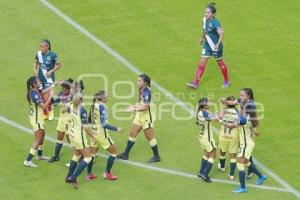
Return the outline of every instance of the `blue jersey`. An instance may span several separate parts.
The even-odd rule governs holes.
[[[44,84],[49,83],[49,82],[45,76],[45,74],[44,73],[49,71],[53,69],[55,66],[55,64],[59,63],[59,61],[55,52],[51,51],[46,52],[48,53],[42,54],[41,58],[40,60],[37,52],[35,59],[37,60],[39,64],[38,77],[42,84]],[[55,76],[53,72],[51,78],[54,83],[55,80]]]
[[[214,50],[209,43],[207,36],[208,37],[209,37],[213,43],[214,45],[218,43],[219,39],[219,32],[221,29],[221,25],[219,21],[214,17],[212,19],[208,20],[204,19],[203,22],[203,29],[205,36],[205,38],[204,49],[212,51]],[[223,50],[223,44],[221,43],[218,50]]]

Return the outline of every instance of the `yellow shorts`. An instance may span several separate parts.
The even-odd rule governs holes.
[[[154,120],[151,120],[147,118],[142,117],[138,115],[136,115],[133,121],[133,124],[135,124],[141,127],[142,127],[142,129],[154,128]]]
[[[238,157],[244,157],[249,160],[251,156],[255,146],[255,144],[249,144],[246,146],[241,146],[238,154]]]
[[[238,153],[239,149],[239,142],[237,141],[221,141],[223,140],[219,141],[219,145],[218,145],[222,152],[233,153],[231,154],[235,153]]]
[[[31,121],[31,124],[33,132],[35,132],[39,130],[44,130],[45,129],[44,124],[44,122],[38,123],[32,123]]]
[[[58,123],[56,129],[58,131],[66,133],[68,132],[69,125],[69,121],[71,121],[67,118],[61,117],[59,117]]]
[[[90,147],[88,143],[88,141],[85,136],[84,137],[79,139],[70,137],[70,140],[71,146],[78,150],[79,150]]]
[[[217,147],[214,140],[210,141],[210,142],[206,140],[203,140],[199,139],[202,149],[206,151],[206,152],[210,152],[217,148]]]
[[[106,150],[107,149],[113,144],[114,144],[114,141],[113,141],[108,133],[106,134],[106,138],[104,134],[99,134],[99,132],[96,136],[96,138],[91,138],[90,142],[91,146],[91,147],[98,148],[101,146],[102,148]]]

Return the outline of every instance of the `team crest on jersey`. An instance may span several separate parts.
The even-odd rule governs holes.
[[[51,59],[51,57],[49,56],[47,56],[47,60],[50,61]]]
[[[209,28],[212,28],[212,23],[210,23],[208,24]]]

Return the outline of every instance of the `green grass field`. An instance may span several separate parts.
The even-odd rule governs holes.
[[[210,2],[191,0],[184,1],[176,0],[139,1],[135,0],[88,0],[84,1],[50,0],[49,2],[105,43],[141,71],[150,75],[156,82],[186,103],[195,105],[200,96],[209,95],[215,103],[221,95],[237,95],[242,87],[250,87],[254,89],[256,101],[264,106],[263,118],[260,129],[263,135],[258,139],[254,155],[257,159],[296,190],[300,191],[299,158],[300,150],[299,101],[300,95],[298,91],[300,67],[299,49],[297,45],[300,40],[299,29],[296,25],[300,23],[299,2],[275,0],[271,2],[264,0],[242,1],[217,1],[218,16],[225,30],[225,60],[229,66],[232,87],[225,89],[221,88],[222,76],[213,60],[208,64],[200,89],[190,96],[191,91],[184,88],[184,83],[191,80],[198,64],[201,48],[198,43],[201,27],[200,25],[205,5]],[[81,188],[76,191],[63,182],[68,169],[64,165],[71,157],[70,149],[66,147],[62,149],[62,158],[60,162],[53,164],[38,161],[39,169],[25,169],[22,164],[33,140],[32,136],[5,123],[0,122],[1,160],[0,195],[2,199],[97,199],[213,199],[297,199],[295,193],[270,190],[269,187],[284,188],[280,183],[270,176],[265,185],[267,189],[250,187],[247,194],[235,195],[230,192],[237,186],[231,184],[219,183],[206,184],[197,179],[179,175],[145,169],[145,162],[151,155],[151,151],[143,135],[140,135],[131,155],[131,160],[143,164],[144,168],[123,162],[117,162],[114,167],[114,171],[120,178],[115,182],[109,182],[99,177],[95,182],[85,182],[83,174],[80,178]],[[130,81],[135,85],[136,75],[113,56],[50,10],[38,0],[22,0],[10,1],[0,0],[1,17],[0,22],[1,82],[0,86],[1,96],[0,116],[7,118],[23,126],[30,128],[27,118],[28,106],[25,97],[26,90],[25,81],[32,73],[33,63],[40,39],[49,38],[52,42],[53,50],[58,53],[63,67],[57,74],[57,79],[76,78],[83,74],[104,74],[108,79],[110,99],[109,106],[111,110],[116,103],[128,101],[124,99],[114,98],[112,84],[117,80]],[[154,165],[161,168],[189,174],[197,174],[201,153],[195,120],[174,120],[169,112],[164,112],[161,119],[156,122],[155,129],[163,162]],[[122,134],[110,133],[121,152],[124,148],[133,117],[127,120],[116,120],[110,115],[110,121],[124,128],[126,132]],[[84,79],[86,86],[85,95],[91,95],[103,87],[103,82],[95,78]],[[170,108],[175,103],[153,86],[154,95],[161,96],[155,102],[158,106],[167,102]],[[49,137],[55,138],[56,121],[46,123],[46,132]],[[105,159],[98,157],[94,171],[100,176],[106,163]],[[227,180],[227,173],[217,171],[216,164],[210,176],[219,180]],[[130,93],[128,85],[118,85],[117,92],[120,96]],[[52,155],[55,145],[47,140],[44,147],[46,154]],[[187,112],[178,106],[175,110],[178,116],[187,116]],[[128,102],[135,103],[136,96]],[[253,184],[256,180],[251,180],[248,184]]]

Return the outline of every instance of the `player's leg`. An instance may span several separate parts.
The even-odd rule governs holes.
[[[228,74],[228,68],[224,61],[222,57],[222,55],[218,54],[216,58],[216,61],[222,73],[224,80],[223,87],[229,87],[230,84]]]
[[[63,145],[63,141],[65,134],[65,132],[61,131],[58,130],[57,133],[57,138],[56,142],[54,155],[49,161],[49,163],[56,162],[54,161],[59,161],[60,159],[59,157],[61,149]]]
[[[45,156],[43,153],[43,144],[45,135],[45,131],[43,127],[43,131],[38,136],[39,143],[38,148],[37,155],[36,159],[39,160],[49,160],[49,157]]]
[[[208,159],[206,164],[206,168],[205,166],[203,177],[205,181],[209,183],[210,181],[211,183],[211,180],[209,176],[209,174],[212,168],[214,161],[216,157],[216,148],[214,142],[211,142],[207,148],[207,155]]]
[[[126,147],[123,153],[118,155],[117,158],[121,159],[128,160],[129,156],[129,154],[136,141],[136,138],[139,132],[141,131],[142,127],[143,126],[138,125],[134,123],[133,122],[132,126],[127,143]]]
[[[153,153],[153,157],[149,160],[147,162],[149,163],[160,162],[161,160],[158,149],[157,139],[156,141],[154,134],[154,131],[152,127],[148,128],[143,130],[146,138],[147,140],[148,141]]]
[[[267,178],[267,176],[262,174],[256,167],[254,163],[249,161],[247,166],[251,172],[252,172],[258,176],[258,178],[256,182],[256,185],[262,185],[263,183]],[[249,145],[246,150],[245,155],[246,158],[250,159],[250,158],[252,154],[253,149],[254,151],[254,145]]]
[[[80,152],[73,147],[72,150],[72,159],[71,159],[68,173],[65,179],[67,183],[68,182],[70,181],[68,181],[71,176],[74,172],[81,157],[81,156]]]
[[[237,159],[237,167],[239,171],[239,177],[240,187],[234,190],[233,192],[236,193],[242,193],[247,192],[247,189],[245,183],[245,166],[248,161],[245,157],[239,155],[239,157]],[[243,150],[245,148],[242,148],[242,152]]]
[[[229,178],[230,180],[234,180],[234,175],[237,164],[236,161],[236,153],[232,153],[228,154],[230,155],[230,169]]]
[[[97,147],[91,147],[93,146],[90,147],[91,155],[92,158],[89,164],[87,166],[87,173],[86,180],[93,180],[97,178],[98,177],[94,174],[92,172],[93,167],[95,158],[99,150],[99,148]]]
[[[225,167],[226,151],[227,147],[225,146],[227,142],[223,141],[219,141],[219,146],[220,150],[219,155],[219,161],[218,168],[221,172],[225,172]]]
[[[39,144],[40,144],[44,134],[44,130],[40,129],[39,129],[34,132],[35,139],[34,142],[31,147],[30,151],[25,161],[24,162],[24,166],[28,167],[32,167],[34,168],[38,166],[36,165],[32,162],[32,158],[36,155],[38,148]]]
[[[201,161],[200,169],[198,175],[198,177],[202,178],[204,173],[204,169],[205,170],[208,158],[208,155],[206,151],[204,150],[203,149],[203,153]]]
[[[199,65],[195,74],[194,80],[190,83],[186,83],[186,87],[193,88],[193,89],[197,89],[199,87],[199,83],[201,78],[204,73],[207,62],[209,61],[210,55],[202,55],[202,57],[201,57]]]
[[[111,144],[107,150],[110,154],[108,158],[107,159],[107,163],[106,167],[105,172],[102,176],[108,180],[116,180],[118,177],[114,175],[113,174],[111,171],[112,168],[116,158],[116,156],[118,153],[116,145],[111,142],[113,141],[109,141]],[[111,140],[109,137],[106,139]]]

